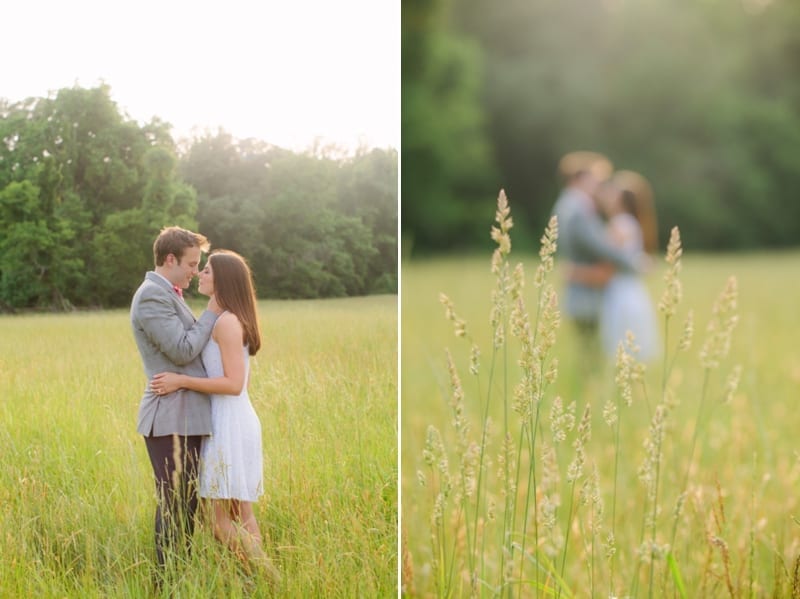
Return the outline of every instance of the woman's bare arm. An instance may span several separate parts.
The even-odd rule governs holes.
[[[230,313],[225,313],[219,319],[212,335],[220,347],[224,376],[210,378],[202,377],[193,377],[181,374],[166,372],[155,375],[151,380],[150,387],[158,394],[170,393],[180,388],[185,388],[209,394],[230,395],[239,395],[245,387],[245,361],[242,342],[243,336],[243,330],[237,317]]]

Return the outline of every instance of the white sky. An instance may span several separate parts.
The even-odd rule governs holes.
[[[67,86],[94,87],[104,80],[121,110],[141,123],[157,116],[173,125],[173,137],[180,138],[189,135],[194,127],[215,129],[220,126],[237,138],[253,137],[294,150],[304,150],[318,140],[354,148],[359,145],[400,148],[400,0],[219,0],[215,2],[176,0],[16,0],[3,5],[0,21],[0,96],[14,102],[30,96],[45,96]]]

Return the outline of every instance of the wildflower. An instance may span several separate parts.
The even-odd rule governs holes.
[[[693,311],[690,309],[687,316],[679,343],[679,350],[684,351],[690,350],[694,330]]]
[[[428,426],[425,445],[423,451],[423,459],[427,466],[432,466],[435,461],[435,457],[436,439],[438,435],[437,429],[431,425]]]
[[[572,483],[583,476],[583,468],[585,460],[585,446],[591,435],[590,404],[587,403],[578,428],[578,433],[573,445],[575,452],[575,456],[568,467],[566,481]]]
[[[427,431],[426,440],[423,452],[423,458],[426,464],[437,469],[440,476],[440,484],[441,492],[445,497],[449,496],[451,488],[451,482],[449,470],[449,463],[446,451],[438,429],[429,424]]]
[[[467,437],[469,430],[469,425],[464,413],[464,393],[456,367],[451,354],[446,350],[448,370],[450,377],[452,395],[450,404],[453,412],[453,424],[458,434],[462,447],[466,448],[467,444]]]
[[[473,344],[471,348],[470,357],[470,363],[469,370],[472,375],[477,375],[479,371],[479,367],[480,351],[477,345]]]
[[[494,521],[496,517],[496,501],[491,497],[488,502],[487,511],[487,521]]]
[[[491,237],[498,245],[497,249],[502,256],[506,256],[510,253],[511,247],[511,241],[508,232],[513,226],[513,222],[510,216],[510,210],[504,190],[501,190],[498,196],[496,216],[495,219],[500,228],[492,226],[491,231]]]
[[[617,348],[616,357],[616,370],[615,381],[621,397],[627,406],[632,405],[632,395],[631,374],[633,359],[629,353],[625,351],[624,343],[620,341]]]
[[[520,380],[514,388],[514,400],[512,404],[512,408],[514,412],[518,413],[523,420],[527,421],[530,417],[532,413],[532,400],[533,396],[532,373],[528,370],[524,370]]]
[[[455,335],[458,337],[464,337],[466,334],[466,323],[463,319],[459,318],[455,312],[454,304],[446,294],[440,292],[439,299],[440,303],[445,306],[445,318],[453,322]]]
[[[510,433],[506,433],[503,440],[502,451],[498,457],[498,474],[499,478],[506,478],[506,473],[505,466],[507,463],[507,472],[513,471],[516,466],[514,443]],[[503,492],[505,495],[507,493],[513,497],[516,491],[516,485],[514,479],[507,479],[507,485]]]
[[[479,461],[480,453],[480,449],[476,442],[471,442],[466,450],[462,459],[462,474],[465,490],[465,495],[470,498],[475,492],[477,485],[476,473]]]
[[[612,400],[607,400],[604,405],[603,412],[603,418],[605,423],[609,426],[613,426],[616,421],[618,417],[616,404]]]
[[[557,443],[564,440],[567,432],[571,431],[574,426],[575,418],[575,403],[573,402],[564,410],[562,400],[560,396],[555,396],[551,410],[551,429],[553,436],[553,440]]]
[[[525,282],[524,269],[522,263],[518,263],[515,267],[511,276],[511,284],[510,286],[511,298],[515,301],[521,298],[523,294]]]
[[[607,559],[612,559],[616,552],[616,545],[615,536],[613,532],[609,532],[606,538],[606,541],[604,545],[605,553]]]
[[[544,378],[548,384],[552,384],[556,380],[558,373],[558,358],[553,358],[550,363],[550,367],[548,369],[545,373]]]
[[[434,505],[432,515],[432,519],[434,524],[437,528],[441,525],[444,509],[445,498],[442,492],[437,494]]]
[[[558,309],[558,301],[557,294],[553,287],[548,285],[544,290],[541,296],[540,311],[540,315],[537,330],[537,341],[539,346],[539,350],[542,354],[546,354],[555,344],[556,340],[556,333],[560,325],[560,312]]]
[[[505,343],[505,326],[504,318],[507,312],[507,296],[509,289],[509,266],[507,261],[503,260],[496,272],[497,278],[496,286],[492,293],[492,306],[490,312],[490,322],[494,335],[494,348],[500,348]]]
[[[490,315],[490,320],[493,332],[493,344],[496,349],[502,347],[505,342],[505,328],[504,317],[507,313],[506,296],[510,287],[515,287],[514,293],[520,295],[523,282],[523,275],[521,268],[515,273],[516,281],[511,281],[507,257],[511,249],[511,240],[508,232],[513,225],[505,193],[502,189],[499,194],[497,203],[496,220],[498,227],[491,227],[491,237],[498,245],[493,254],[492,261],[492,272],[497,275],[497,283],[492,295],[492,307]]]
[[[555,527],[556,521],[556,517],[557,505],[551,501],[549,496],[545,495],[543,499],[541,512],[542,516],[541,522],[545,530],[550,530]]]
[[[600,490],[599,477],[599,472],[596,462],[592,468],[592,475],[587,480],[588,486],[586,485],[590,500],[593,508],[592,515],[592,523],[591,528],[594,535],[598,534],[601,527],[605,507]]]
[[[681,260],[682,250],[679,230],[676,226],[672,228],[668,244],[666,257],[665,259],[669,266],[664,276],[666,286],[657,309],[668,317],[674,315],[678,305],[682,298],[682,285],[678,276],[681,269]]]
[[[579,479],[583,474],[583,466],[585,459],[585,454],[583,446],[579,445],[576,449],[575,456],[568,466],[566,478],[567,483],[572,483]]]
[[[541,243],[539,255],[540,257],[540,263],[537,269],[534,283],[538,288],[543,284],[547,274],[553,270],[554,262],[554,255],[557,248],[558,226],[556,215],[553,215],[550,220],[541,239]]]
[[[541,489],[544,494],[550,494],[555,504],[560,506],[560,500],[557,493],[560,483],[560,475],[555,451],[554,447],[545,443],[542,447],[542,470]]]
[[[712,316],[707,327],[706,338],[700,352],[700,360],[703,367],[709,369],[717,368],[721,360],[727,356],[730,346],[733,330],[738,321],[738,317],[736,313],[738,292],[736,278],[732,276],[728,280],[724,289],[716,300],[712,310]]]
[[[736,365],[731,372],[728,377],[725,384],[723,400],[724,403],[730,403],[738,387],[741,375],[741,365]]]
[[[639,471],[639,477],[641,481],[645,483],[648,493],[648,499],[655,502],[656,482],[656,471],[661,459],[661,450],[665,429],[665,424],[667,412],[667,408],[663,403],[656,406],[649,429],[649,435],[644,444],[646,453],[645,460]]]
[[[513,303],[510,317],[511,333],[513,337],[520,339],[525,343],[525,334],[530,331],[530,328],[527,311],[525,309],[524,301],[522,297],[517,297]]]

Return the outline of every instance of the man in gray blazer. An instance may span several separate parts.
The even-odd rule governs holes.
[[[624,272],[640,272],[646,267],[647,259],[644,254],[631,254],[614,245],[607,236],[604,223],[597,210],[594,197],[600,184],[611,175],[613,168],[611,162],[600,154],[592,152],[573,152],[564,156],[559,165],[559,170],[566,183],[553,209],[558,221],[558,256],[574,264],[583,266],[609,263],[612,268]],[[582,334],[593,339],[596,335],[603,296],[603,286],[590,286],[570,279],[566,281],[564,311],[569,318],[573,320]]]
[[[168,559],[168,550],[187,549],[194,527],[194,517],[197,507],[197,468],[202,437],[211,433],[211,410],[209,396],[185,389],[161,396],[150,388],[149,380],[157,373],[168,371],[195,376],[206,376],[200,356],[221,311],[212,297],[207,309],[197,320],[182,298],[183,291],[197,274],[202,252],[209,249],[205,236],[177,227],[162,229],[153,246],[155,269],[149,272],[133,297],[130,315],[134,337],[141,356],[148,381],[139,406],[137,431],[143,435],[155,477],[157,496],[155,523],[155,542],[158,565],[163,567]]]

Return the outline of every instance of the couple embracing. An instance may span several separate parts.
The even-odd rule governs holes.
[[[640,361],[652,361],[659,353],[659,333],[654,311],[643,277],[652,267],[652,255],[657,249],[657,232],[652,189],[644,177],[630,170],[614,171],[611,162],[603,155],[592,152],[578,151],[565,155],[558,166],[565,185],[554,207],[559,227],[559,252],[566,262],[566,286],[565,311],[580,331],[582,347],[591,347],[598,339],[607,356],[614,358],[620,343],[625,341],[628,332],[633,333]]]
[[[171,556],[188,551],[200,497],[206,502],[215,538],[275,581],[280,577],[263,550],[261,533],[253,512],[253,504],[263,492],[261,425],[248,397],[249,356],[257,354],[261,341],[252,274],[245,260],[233,251],[219,250],[211,252],[203,269],[199,271],[202,255],[209,250],[208,240],[202,235],[175,226],[163,229],[153,245],[155,268],[149,272],[131,300],[131,325],[148,380],[139,408],[137,431],[143,436],[155,478],[157,498],[155,537],[157,563],[162,573]],[[183,299],[183,290],[199,275],[199,292],[209,297],[207,309],[197,319]]]

